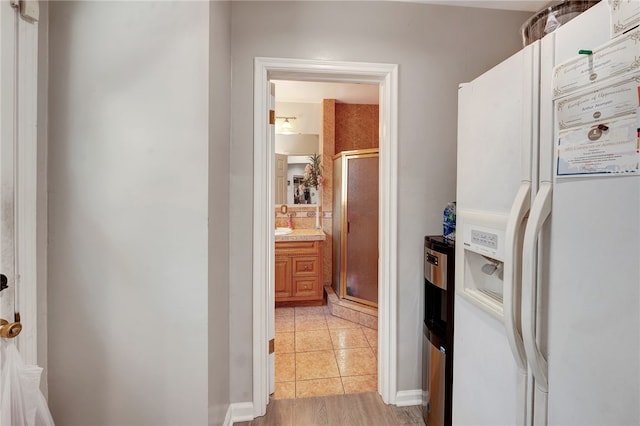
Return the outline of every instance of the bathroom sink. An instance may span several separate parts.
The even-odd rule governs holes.
[[[275,229],[275,235],[277,236],[286,235],[292,233],[293,230],[291,228],[285,227],[279,227]]]

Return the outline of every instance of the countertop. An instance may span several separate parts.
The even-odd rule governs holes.
[[[293,229],[292,233],[284,235],[275,235],[275,242],[298,241],[310,241],[319,240],[324,241],[326,238],[325,232],[320,229]]]

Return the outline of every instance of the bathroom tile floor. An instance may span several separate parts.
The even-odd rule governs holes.
[[[326,306],[314,307],[275,308],[275,386],[274,399],[289,399],[377,391],[377,331],[331,315]]]

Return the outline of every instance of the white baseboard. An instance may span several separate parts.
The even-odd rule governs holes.
[[[406,406],[421,405],[422,403],[422,389],[414,390],[398,391],[396,394],[396,399],[395,404],[400,407]]]
[[[234,403],[230,404],[227,414],[225,418],[224,426],[229,426],[233,425],[233,423],[253,420],[255,418],[254,413],[254,406],[252,402],[244,402],[240,403]]]

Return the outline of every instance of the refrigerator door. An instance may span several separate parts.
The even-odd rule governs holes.
[[[541,151],[541,178],[553,180],[552,213],[538,239],[537,282],[534,297],[538,300],[535,320],[537,344],[548,365],[548,419],[536,417],[535,424],[587,425],[640,424],[640,248],[640,176],[551,178],[554,148]],[[594,49],[609,40],[609,3],[601,2],[556,31],[553,53],[541,57],[553,58],[556,65],[575,56],[580,49]],[[542,73],[542,78],[541,123],[553,123],[550,74]],[[555,125],[541,128],[541,142],[553,143],[557,137],[552,134]],[[535,397],[540,401],[546,395],[538,389]]]
[[[537,41],[471,82],[461,85],[459,92],[457,201],[458,234],[464,241],[456,246],[456,298],[454,347],[453,423],[464,425],[524,424],[526,409],[526,365],[519,327],[519,280],[512,279],[520,267],[520,255],[516,251],[524,229],[524,220],[535,185],[532,181],[532,147],[537,136],[537,79],[539,43]]]

